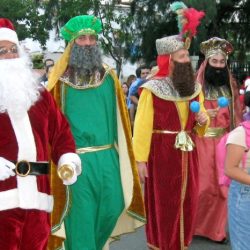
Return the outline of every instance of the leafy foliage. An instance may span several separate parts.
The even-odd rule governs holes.
[[[118,75],[121,68],[123,57],[124,59],[126,53],[125,48],[129,48],[129,44],[130,45],[133,38],[133,34],[131,32],[131,27],[132,23],[130,17],[126,11],[127,10],[122,10],[122,13],[117,6],[117,1],[110,1],[104,4],[100,4],[100,1],[96,0],[92,2],[94,2],[93,10],[94,14],[100,18],[102,23],[103,29],[103,35],[100,39],[100,45],[101,43],[105,53],[110,54],[116,62]]]
[[[32,59],[33,68],[36,69],[40,69],[44,68],[44,61],[43,63],[44,59],[44,55],[40,53],[36,54],[33,54],[31,59]]]
[[[191,6],[199,10],[205,11],[206,15],[199,28],[197,37],[193,40],[191,48],[191,54],[199,54],[199,43],[213,36],[217,36],[227,39],[232,42],[236,50],[235,57],[243,60],[247,56],[245,52],[250,50],[250,32],[249,28],[250,20],[250,1],[246,0],[222,0],[218,1],[210,0],[205,1],[195,0],[184,0],[183,2],[189,7]],[[169,5],[175,1],[153,0],[134,0],[131,6],[131,14],[135,23],[135,30],[139,30],[141,33],[135,32],[138,37],[134,37],[139,42],[140,53],[139,51],[137,60],[142,57],[148,62],[152,61],[156,56],[155,45],[155,40],[165,35],[178,34],[177,23],[173,14],[169,12]]]
[[[123,49],[125,42],[129,42],[132,38],[132,35],[129,31],[129,25],[128,18],[124,16],[124,13],[120,13],[117,9],[117,1],[110,1],[104,4],[97,0],[88,1],[76,0],[63,0],[59,1],[55,0],[48,0],[45,4],[45,15],[47,19],[51,20],[51,29],[52,27],[56,28],[59,37],[59,29],[71,18],[77,15],[92,14],[96,15],[101,19],[102,23],[103,31],[102,36],[98,39],[105,52],[112,56],[112,58],[116,61],[117,67],[118,73],[120,70],[124,53],[123,54]]]
[[[46,29],[47,21],[43,13],[42,9],[43,5],[35,1],[29,0],[22,1],[20,0],[0,0],[0,16],[2,17],[9,18],[13,23],[16,29],[18,36],[20,41],[28,37],[38,40],[44,47],[48,38],[48,30]]]
[[[75,16],[87,14],[88,10],[90,9],[92,5],[91,1],[73,0],[48,0],[44,2],[44,6],[43,7],[45,11],[45,15],[46,19],[51,21],[50,22],[49,29],[56,28],[57,33],[59,36],[59,29],[70,19]]]
[[[173,0],[134,0],[129,8],[121,9],[116,4],[121,2],[117,0],[102,1],[96,0],[46,0],[42,1],[34,0],[0,0],[0,16],[9,18],[13,21],[17,31],[20,40],[29,37],[36,39],[44,46],[48,37],[48,33],[52,28],[56,29],[59,37],[59,29],[71,18],[77,15],[90,14],[94,14],[101,19],[103,27],[103,35],[99,38],[105,52],[111,55],[116,62],[118,71],[124,58],[132,61],[136,61],[142,59],[147,62],[153,61],[156,57],[155,40],[164,36],[172,35],[178,33],[177,23],[175,14],[171,12],[169,7]],[[218,36],[230,40],[234,45],[236,52],[234,56],[240,59],[244,60],[246,56],[245,52],[250,50],[250,32],[249,28],[250,20],[250,0],[208,0],[204,1],[198,0],[182,0],[189,7],[191,6],[199,10],[204,10],[206,14],[198,30],[198,34],[191,44],[191,54],[199,55],[199,43],[213,36]]]

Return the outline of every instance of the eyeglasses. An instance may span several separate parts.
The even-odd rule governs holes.
[[[16,45],[13,46],[9,49],[8,49],[4,47],[0,48],[0,56],[3,56],[9,53],[13,54],[17,54],[18,53],[18,49]]]

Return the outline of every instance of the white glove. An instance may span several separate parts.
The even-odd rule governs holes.
[[[73,170],[74,171],[73,175],[70,179],[64,180],[63,179],[63,184],[66,185],[70,185],[74,184],[77,180],[77,175],[74,167]]]
[[[15,172],[13,171],[16,167],[15,164],[9,161],[2,157],[0,157],[0,181],[2,181],[10,177],[15,175]]]
[[[58,171],[59,177],[63,180],[63,184],[66,185],[71,185],[76,182],[77,178],[77,176],[81,174],[81,160],[77,154],[73,153],[66,153],[61,156],[59,160],[58,165],[59,166]],[[70,178],[68,177],[69,175],[70,177]]]
[[[70,185],[77,181],[77,176],[75,168],[76,168],[74,164],[73,163],[72,163],[65,164],[59,167],[57,171],[58,173],[59,178],[62,179],[64,185]]]

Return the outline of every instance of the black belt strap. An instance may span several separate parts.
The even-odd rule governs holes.
[[[16,169],[14,169],[17,175],[21,176],[34,175],[40,175],[49,174],[49,163],[47,162],[35,162],[21,161],[17,162],[15,161],[11,161],[16,165]]]

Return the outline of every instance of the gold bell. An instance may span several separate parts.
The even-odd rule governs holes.
[[[65,164],[58,168],[57,172],[59,177],[60,177],[60,179],[64,180],[68,180],[72,178],[74,174],[74,169],[69,165]]]

